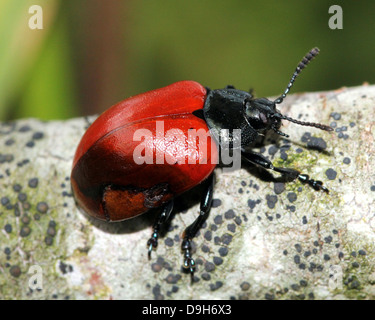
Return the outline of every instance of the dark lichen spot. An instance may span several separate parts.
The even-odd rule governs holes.
[[[242,291],[246,291],[250,289],[250,283],[245,281],[241,283],[240,286],[240,287]]]
[[[325,261],[329,261],[331,259],[329,255],[328,254],[324,254],[323,258]]]
[[[334,180],[336,178],[337,174],[337,172],[331,168],[330,168],[328,169],[327,169],[325,173],[326,173],[327,178],[330,180]]]
[[[294,261],[296,264],[300,264],[300,256],[299,255],[295,255],[294,257]]]
[[[223,220],[222,215],[217,215],[216,217],[215,215],[214,222],[214,223],[218,225],[223,223]]]
[[[27,237],[31,232],[31,228],[27,226],[23,226],[20,231],[20,236],[23,237]]]
[[[359,268],[359,266],[360,266],[358,262],[353,262],[352,265],[353,268]]]
[[[211,207],[214,208],[219,207],[222,203],[223,202],[219,199],[214,199],[213,198]]]
[[[275,299],[275,295],[271,293],[266,293],[265,295],[265,299],[268,300],[274,300]]]
[[[305,259],[306,258],[310,256],[311,255],[311,251],[305,251],[304,254]]]
[[[276,146],[273,145],[269,147],[268,151],[269,155],[273,156],[277,153],[278,149]]]
[[[360,287],[360,282],[357,280],[355,280],[351,282],[350,285],[350,289],[359,289]]]
[[[206,272],[213,272],[215,269],[215,264],[211,262],[206,262],[204,266]]]
[[[22,188],[22,186],[18,184],[14,184],[13,186],[13,190],[16,192],[20,192]]]
[[[2,197],[0,201],[3,206],[4,206],[8,205],[10,201],[8,197]]]
[[[164,296],[161,293],[160,287],[161,288],[159,284],[158,284],[154,286],[152,290],[153,296],[154,294],[154,299],[157,300],[164,300]]]
[[[307,224],[308,222],[307,218],[308,217],[304,216],[302,218],[302,224]]]
[[[21,270],[19,266],[17,265],[13,265],[15,266],[10,267],[9,271],[12,276],[17,278],[18,277],[21,275]]]
[[[299,266],[299,269],[304,270],[306,269],[306,265],[304,263],[300,263],[302,264],[299,264],[298,268]]]
[[[50,237],[54,237],[56,235],[56,231],[55,228],[50,226],[51,227],[48,227],[47,231],[47,235],[52,236]]]
[[[329,244],[331,243],[333,239],[332,236],[328,236],[324,238],[324,241]]]
[[[32,135],[32,139],[34,140],[38,140],[43,138],[44,137],[44,133],[42,132],[36,132]]]
[[[300,280],[300,283],[301,287],[307,287],[308,283],[306,280]]]
[[[73,266],[65,263],[61,261],[60,260],[59,268],[62,273],[62,274],[66,274],[73,271]]]
[[[289,192],[287,195],[287,199],[289,200],[289,202],[293,203],[292,202],[296,201],[297,197],[297,194],[293,192]]]
[[[31,127],[29,125],[25,125],[21,127],[20,127],[18,131],[21,132],[27,132],[31,130]]]
[[[274,185],[274,192],[277,194],[281,194],[285,189],[285,184],[280,182],[275,182]]]
[[[168,237],[167,237],[164,242],[166,246],[171,247],[173,246],[174,242],[172,238]]]
[[[21,222],[26,225],[30,223],[31,219],[30,218],[27,214],[24,214],[21,219]]]
[[[211,279],[211,275],[210,274],[205,272],[204,274],[203,272],[201,276],[203,280],[208,281]]]
[[[223,257],[227,255],[228,253],[228,248],[226,247],[222,247],[219,249],[219,253],[221,257]]]
[[[237,225],[240,225],[242,222],[241,218],[238,216],[236,216],[234,220]]]
[[[332,112],[330,115],[333,119],[337,121],[341,119],[341,114],[336,112]]]
[[[6,146],[10,146],[14,144],[15,142],[15,140],[11,138],[7,140],[6,139],[5,144]]]
[[[11,233],[12,231],[12,225],[11,224],[7,224],[4,226],[4,230],[8,233]]]
[[[229,224],[228,223],[227,230],[233,233],[235,233],[236,229],[236,225],[233,223]]]
[[[254,209],[257,203],[256,201],[249,199],[248,201],[248,205],[250,209]]]
[[[311,137],[311,138],[307,143],[307,147],[311,149],[318,150],[323,150],[327,148],[327,145],[323,138],[321,138]]]
[[[202,252],[206,253],[210,252],[210,248],[206,245],[203,245],[201,249],[202,251]]]
[[[226,245],[229,245],[233,238],[230,234],[224,234],[221,238],[221,242]]]
[[[375,185],[372,185],[370,188],[371,191],[375,191]]]
[[[228,220],[231,219],[233,219],[235,215],[234,211],[231,209],[227,211],[226,211],[224,215],[224,218]]]
[[[38,212],[42,213],[46,213],[48,210],[48,204],[44,202],[40,202],[38,203],[36,209],[37,207]]]
[[[162,269],[162,265],[160,263],[156,262],[154,263],[152,263],[151,266],[151,270],[156,273],[160,272]]]
[[[359,250],[358,253],[359,255],[364,256],[367,254],[365,250]]]
[[[19,193],[18,196],[18,200],[21,202],[23,202],[27,200],[27,195],[24,193]]]
[[[28,181],[28,186],[31,188],[36,188],[38,185],[38,178],[33,178]]]
[[[204,237],[207,241],[211,241],[212,239],[212,232],[208,230],[209,231],[207,231],[204,233]]]
[[[295,244],[295,248],[298,253],[301,253],[302,251],[302,246],[299,244]]]
[[[217,264],[217,266],[222,264],[223,263],[223,259],[219,257],[215,257],[217,256],[213,257],[213,261],[216,266]]]
[[[297,284],[292,284],[291,287],[292,290],[296,291],[300,290],[300,286]]]
[[[276,203],[277,203],[278,199],[276,195],[266,195],[267,206],[271,209],[273,209],[274,208]]]
[[[175,284],[181,279],[181,275],[177,274],[170,274],[165,278],[167,279],[165,279],[167,283],[171,284]]]
[[[45,239],[45,243],[47,246],[51,246],[53,243],[53,237],[49,236],[46,236]]]
[[[220,288],[221,286],[222,288],[223,283],[220,281],[216,281],[215,284],[210,284],[210,290],[213,291],[214,291]]]
[[[25,146],[29,148],[31,148],[35,146],[35,145],[34,141],[31,141],[27,142]]]

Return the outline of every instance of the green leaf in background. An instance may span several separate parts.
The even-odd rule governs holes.
[[[75,115],[76,108],[73,68],[70,57],[71,48],[69,42],[66,26],[66,15],[60,15],[53,30],[44,45],[36,62],[31,71],[30,77],[21,98],[17,109],[13,116],[14,118],[25,117],[35,117],[41,119],[65,119]]]

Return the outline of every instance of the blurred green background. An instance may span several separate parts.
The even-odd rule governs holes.
[[[181,80],[195,80],[211,88],[221,88],[229,83],[244,91],[254,87],[256,96],[275,96],[282,92],[297,64],[304,54],[316,45],[321,49],[321,54],[296,82],[293,92],[328,90],[346,86],[356,86],[364,82],[375,83],[374,41],[375,13],[375,1],[321,1],[233,0],[229,1],[213,0],[191,0],[187,1],[169,0],[89,0],[0,0],[0,121],[26,117],[36,117],[42,119],[64,119],[76,116],[98,113],[124,98]],[[330,5],[339,4],[343,10],[343,30],[331,30],[328,25]],[[28,23],[32,15],[28,11],[31,5],[40,5],[43,10],[43,30],[30,30]]]

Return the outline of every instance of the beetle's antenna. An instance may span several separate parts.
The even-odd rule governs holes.
[[[312,60],[319,54],[319,49],[316,47],[314,48],[308,52],[298,65],[290,80],[290,81],[287,87],[282,95],[274,101],[275,104],[279,104],[283,102],[284,99],[289,92],[295,81],[295,80],[300,73],[310,62]]]
[[[300,121],[283,115],[282,114],[281,119],[282,119],[298,124],[304,126],[308,126],[317,128],[322,130],[329,131],[333,131],[333,128],[327,125],[322,124],[318,123],[308,122]]]
[[[277,118],[282,120],[286,120],[303,126],[308,126],[317,128],[322,130],[329,131],[333,131],[333,128],[327,125],[322,124],[318,123],[308,122],[300,121],[284,115],[278,113],[274,113],[276,114],[271,115],[271,118]],[[276,131],[279,135],[280,133]]]

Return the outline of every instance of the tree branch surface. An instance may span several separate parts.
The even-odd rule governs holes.
[[[181,235],[185,227],[196,218],[199,208],[199,187],[176,199],[177,207],[168,231],[161,236],[158,248],[148,260],[146,243],[151,234],[155,211],[127,221],[109,224],[91,219],[78,209],[72,196],[69,178],[73,156],[78,143],[88,125],[95,117],[45,122],[34,119],[26,119],[0,124],[0,298],[5,299],[375,299],[375,159],[375,86],[364,85],[335,91],[290,95],[280,107],[282,113],[300,120],[330,124],[336,129],[331,133],[286,122],[281,129],[291,137],[270,140],[259,150],[278,166],[294,168],[324,182],[330,193],[316,191],[298,181],[284,183],[277,174],[270,175],[259,169],[243,165],[242,169],[228,173],[216,168],[216,183],[213,207],[203,228],[194,240],[194,257],[198,265],[193,284],[189,274],[182,272]]]

